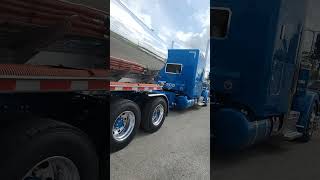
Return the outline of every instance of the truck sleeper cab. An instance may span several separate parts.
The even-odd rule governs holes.
[[[169,106],[171,108],[181,109],[185,109],[195,105],[199,103],[203,103],[207,102],[207,92],[208,90],[204,87],[205,69],[206,62],[204,57],[198,49],[169,49],[168,54],[168,59],[165,67],[160,72],[158,77],[156,78],[159,83],[163,84],[164,91],[168,98],[170,103]]]
[[[307,2],[297,0],[246,1],[227,0],[211,0],[211,7],[211,76],[211,93],[214,97],[212,112],[213,118],[212,128],[217,145],[231,149],[238,149],[258,142],[280,132],[286,126],[291,123],[290,138],[299,136],[307,137],[309,120],[314,107],[318,104],[318,95],[307,90],[301,94],[297,92],[296,85],[303,76],[304,72],[305,68],[300,68],[301,60],[300,56],[301,52],[300,45],[303,40],[303,30],[305,19]],[[300,98],[305,99],[304,104],[301,102]],[[295,112],[299,112],[297,117]],[[296,125],[293,121],[297,121]]]

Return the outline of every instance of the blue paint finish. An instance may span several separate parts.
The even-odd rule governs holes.
[[[168,57],[167,64],[182,64],[182,69],[181,73],[170,73],[166,72],[166,66],[161,70],[156,78],[157,82],[165,84],[163,86],[164,93],[167,95],[169,102],[169,106],[172,110],[172,108],[183,109],[188,108],[196,104],[201,95],[206,95],[208,90],[204,86],[203,81],[204,83],[205,67],[206,63],[203,56],[198,49],[170,49],[168,53]],[[204,100],[207,101],[207,98]]]
[[[163,93],[167,96],[169,103],[169,108],[172,109],[175,107],[175,103],[176,99],[175,101],[176,97],[176,93],[168,91],[164,91],[161,93]]]
[[[300,115],[297,125],[304,126],[304,128],[300,127],[299,127],[296,129],[300,132],[305,132],[307,125],[309,122],[310,116],[313,110],[314,109],[312,109],[315,104],[319,102],[319,97],[317,93],[307,90],[306,90],[304,94],[302,94],[295,96],[292,107],[292,110],[301,112],[300,113]]]
[[[201,95],[204,99],[203,100],[203,101],[206,105],[208,102],[209,94],[209,90],[206,88],[204,88]]]
[[[258,117],[265,118],[275,115],[280,115],[288,112],[290,91],[293,86],[293,75],[297,68],[297,60],[302,29],[304,22],[306,2],[299,0],[271,0],[267,1],[237,0],[211,0],[211,6],[217,8],[221,7],[230,9],[231,15],[229,32],[226,39],[211,39],[211,70],[214,92],[220,96],[227,97],[229,102],[245,105]],[[214,18],[211,23],[214,23]]]
[[[302,66],[299,73],[299,80],[297,86],[297,95],[305,95],[307,88],[307,86],[309,82],[310,76],[310,68]]]
[[[269,119],[274,116],[280,116],[286,114],[289,109],[291,92],[294,92],[294,76],[298,69],[303,28],[305,23],[307,1],[297,0],[271,0],[267,1],[249,0],[211,0],[211,8],[227,10],[231,13],[229,27],[226,38],[211,38],[211,72],[210,76],[211,82],[211,93],[213,93],[213,104],[216,104],[212,115],[213,119],[213,128],[217,144],[232,149],[238,149],[269,137],[271,130],[271,123]],[[297,94],[294,96],[292,109],[300,112],[300,117],[298,125],[307,125],[314,103],[319,101],[318,95],[306,90],[306,86],[309,78],[309,74],[305,69],[301,69],[298,80]],[[238,110],[239,107],[244,108],[250,112],[250,117],[255,119],[250,119]],[[211,24],[215,24],[215,19],[211,17]],[[302,132],[305,129],[298,129]]]
[[[195,105],[195,101],[196,103],[195,99],[189,99],[185,96],[177,96],[176,99],[176,109],[186,109]]]
[[[186,95],[189,98],[197,98],[201,95],[203,87],[202,84],[204,80],[205,66],[205,60],[198,49],[170,49],[168,53],[168,58],[167,63],[173,63],[182,64],[182,70],[181,74],[174,74],[166,73],[165,68],[162,69],[159,74],[158,81],[166,82],[164,88],[173,91]]]
[[[124,120],[120,117],[118,118],[117,118],[115,123],[114,126],[116,129],[119,129],[125,126],[124,124]]]
[[[214,133],[216,137],[215,144],[219,147],[224,149],[237,150],[262,141],[266,139],[270,136],[271,129],[271,125],[270,120],[251,121],[242,113],[234,109],[228,108],[221,108],[212,115],[214,119],[213,123],[214,129]]]

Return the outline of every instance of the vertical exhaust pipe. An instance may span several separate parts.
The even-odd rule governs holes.
[[[210,40],[208,40],[207,43],[205,54],[205,60],[207,60],[208,56],[207,58],[208,54],[208,53],[210,45]]]

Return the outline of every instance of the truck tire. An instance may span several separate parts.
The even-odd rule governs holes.
[[[159,129],[160,129],[165,119],[167,108],[167,103],[164,98],[160,97],[156,97],[158,98],[153,98],[148,101],[143,108],[142,113],[142,117],[141,128],[146,132],[151,133],[155,132]]]
[[[318,109],[316,104],[314,104],[313,107],[313,109],[310,115],[309,119],[305,132],[304,132],[302,137],[300,139],[301,142],[309,142],[311,139],[313,135],[315,129],[315,125],[318,123],[313,121],[315,121],[315,116],[319,115],[318,114],[318,110],[316,109]]]
[[[24,119],[7,128],[3,134],[1,134],[1,146],[0,179],[30,180],[37,179],[55,179],[86,180],[99,179],[99,160],[95,148],[87,136],[80,130],[67,124],[47,119],[34,119],[30,120]]]
[[[141,118],[141,114],[139,106],[137,104],[130,100],[124,99],[116,99],[110,102],[110,129],[111,127],[110,136],[110,151],[113,152],[118,151],[122,149],[128,145],[131,142],[135,135],[137,130],[140,125]]]

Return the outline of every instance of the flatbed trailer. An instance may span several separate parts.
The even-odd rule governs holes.
[[[107,113],[109,94],[110,77],[112,73],[107,56],[108,20],[108,13],[101,9],[96,9],[83,5],[57,0],[31,1],[15,0],[11,1],[2,0],[0,4],[0,112],[1,116],[0,137],[1,146],[0,179],[20,179],[24,180],[37,179],[77,179],[91,180],[106,179],[107,165]]]
[[[135,135],[136,131],[140,128],[146,132],[153,133],[160,129],[170,109],[184,109],[201,104],[206,106],[207,100],[207,89],[203,87],[203,83],[205,66],[205,59],[200,55],[200,50],[194,49],[173,49],[169,50],[167,63],[159,73],[155,75],[149,72],[141,65],[124,60],[111,58],[113,62],[111,66],[118,64],[117,71],[119,73],[123,70],[122,78],[129,70],[131,76],[135,73],[149,78],[138,78],[141,83],[131,82],[111,81],[110,84],[110,144],[112,153],[125,147],[131,142]],[[153,83],[149,83],[142,80],[151,78],[153,80]],[[125,63],[125,65],[119,65],[119,63]]]
[[[50,177],[50,168],[60,168],[64,170],[64,175],[71,173],[74,176],[79,176],[85,179],[99,179],[99,174],[103,171],[102,167],[106,160],[107,151],[105,140],[107,136],[105,133],[107,127],[102,123],[107,118],[106,114],[109,82],[102,76],[97,75],[93,76],[87,70],[70,70],[66,69],[28,65],[0,65],[1,72],[0,83],[0,112],[2,117],[1,134],[1,141],[4,148],[2,148],[1,177],[8,177],[5,179],[26,179],[32,177]],[[66,166],[77,167],[78,171],[67,171]],[[46,164],[49,165],[39,169],[40,164]],[[36,145],[33,143],[40,143]]]

